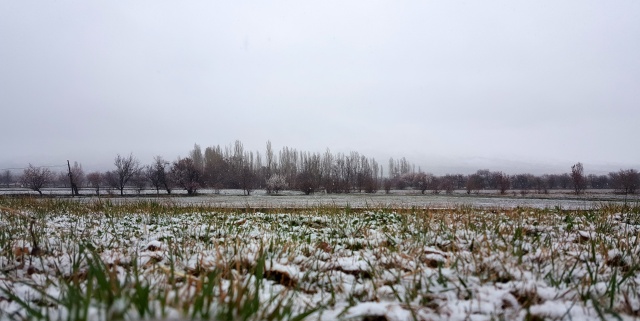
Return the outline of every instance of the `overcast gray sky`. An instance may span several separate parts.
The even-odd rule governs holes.
[[[157,154],[171,160],[184,155],[194,146],[227,145],[239,138],[249,150],[262,150],[269,139],[276,150],[286,146],[308,151],[361,152],[385,164],[389,157],[406,157],[426,171],[441,173],[453,171],[470,172],[482,167],[494,170],[541,172],[569,171],[572,163],[583,161],[586,172],[605,172],[623,167],[640,168],[640,1],[128,1],[0,1],[0,166],[56,164],[75,159],[89,169],[110,168],[116,154],[132,153],[146,164]]]

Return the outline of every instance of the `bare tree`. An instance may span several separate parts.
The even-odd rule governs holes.
[[[393,184],[392,180],[388,178],[385,178],[383,181],[383,187],[385,191],[385,194],[389,194],[392,188]]]
[[[480,175],[476,174],[473,174],[468,176],[465,187],[466,189],[467,194],[470,194],[474,190],[476,194],[480,192],[478,191],[483,188],[483,179]]]
[[[297,166],[298,160],[298,154],[295,149],[291,149],[285,146],[279,153],[279,158],[278,156],[279,164],[279,173],[285,177],[287,184],[289,188],[296,188],[295,180],[298,170]]]
[[[72,184],[73,194],[75,195],[79,195],[78,187],[83,185],[85,182],[85,174],[82,168],[82,165],[75,161],[73,167],[70,168],[70,173],[66,174],[71,176],[72,180]]]
[[[6,187],[8,188],[12,182],[12,175],[11,171],[7,169],[8,170],[5,170],[0,178],[2,179],[0,179],[5,186]]]
[[[252,192],[256,185],[257,177],[251,166],[248,164],[244,164],[240,169],[239,177],[239,181],[240,187],[244,192],[248,196]]]
[[[610,173],[612,183],[615,190],[620,193],[629,194],[635,194],[637,190],[640,186],[640,173],[634,169],[622,170]]]
[[[52,181],[49,183],[55,187],[61,187],[66,188],[70,187],[69,183],[69,178],[67,170],[64,170],[59,172],[53,173]]]
[[[130,179],[140,171],[139,161],[131,154],[127,157],[122,157],[119,153],[115,159],[114,164],[116,167],[115,171],[113,172],[116,176],[117,182],[116,188],[120,190],[120,194],[124,196],[124,190],[125,186]]]
[[[492,175],[494,175],[493,179],[501,195],[505,195],[507,190],[510,188],[510,177],[502,172],[497,172]]]
[[[571,177],[569,174],[565,173],[561,175],[556,175],[557,182],[558,186],[562,189],[570,189],[571,187]]]
[[[118,176],[115,171],[108,171],[103,174],[103,180],[106,185],[109,189],[108,188],[108,193],[111,194],[112,193],[112,189],[119,189],[119,183]]]
[[[541,193],[548,194],[548,190],[546,185],[544,181],[541,177],[536,176],[535,178],[534,176],[533,182],[535,189],[538,194],[543,194]]]
[[[440,178],[433,175],[430,176],[429,181],[428,188],[431,189],[433,194],[439,194],[441,191],[441,180]]]
[[[265,174],[270,178],[276,173],[277,165],[274,156],[273,150],[270,141],[267,141],[266,148],[265,156],[266,164],[266,170]]]
[[[589,188],[596,189],[605,189],[610,188],[611,182],[611,176],[609,175],[599,175],[591,174],[587,176],[587,179]]]
[[[96,191],[96,195],[100,196],[100,187],[102,183],[103,185],[104,179],[103,175],[99,172],[93,172],[86,175],[86,179],[87,179],[89,185]]]
[[[457,176],[448,174],[446,175],[440,179],[440,190],[444,190],[446,194],[453,194],[454,191],[456,186],[456,177]]]
[[[193,162],[196,169],[201,172],[204,170],[204,157],[201,148],[198,144],[194,144],[194,148],[189,154],[189,158],[191,158]]]
[[[514,189],[527,190],[527,191],[533,187],[535,178],[532,174],[515,174],[517,175],[512,176],[511,187]]]
[[[214,193],[218,193],[224,186],[224,184],[228,179],[224,176],[229,173],[229,165],[226,161],[220,146],[216,146],[214,147],[206,147],[204,154],[204,166],[203,179],[206,185],[214,189]]]
[[[281,175],[277,174],[273,174],[267,181],[266,185],[267,189],[267,193],[270,194],[274,192],[277,194],[286,187],[286,182],[285,178]]]
[[[432,175],[431,174],[427,174],[423,172],[418,172],[416,175],[415,173],[413,185],[416,189],[420,190],[422,195],[428,189],[430,184],[430,180],[432,179]]]
[[[141,170],[136,172],[130,180],[132,184],[136,189],[137,194],[140,195],[143,190],[147,187],[148,179],[146,175]]]
[[[29,188],[37,192],[42,195],[41,189],[48,183],[52,181],[54,175],[48,168],[42,167],[36,167],[30,164],[24,171],[22,177],[22,183]]]
[[[147,166],[145,173],[147,178],[151,184],[156,190],[158,195],[160,189],[163,188],[167,191],[168,194],[171,194],[172,187],[171,176],[167,168],[168,163],[161,156],[154,157],[154,164]]]
[[[171,169],[171,174],[176,183],[176,184],[180,186],[186,190],[188,195],[194,195],[200,187],[202,183],[202,177],[201,170],[198,169],[195,164],[191,158],[183,158],[185,159],[180,159],[174,162]]]
[[[397,177],[396,176],[395,182],[396,188],[400,190],[404,189],[408,187],[412,187],[414,183],[414,181],[415,173],[411,172],[406,172]]]
[[[586,186],[586,180],[582,163],[578,162],[571,167],[571,179],[576,195],[583,193]]]
[[[549,190],[555,188],[557,184],[557,177],[558,176],[554,175],[544,174],[546,175],[542,175],[541,179],[545,185],[545,191],[548,193]]]
[[[301,191],[307,195],[314,193],[316,189],[316,185],[314,184],[312,175],[309,172],[306,171],[298,173],[296,180],[297,188]]]

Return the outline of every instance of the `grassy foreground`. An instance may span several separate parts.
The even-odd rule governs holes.
[[[464,207],[445,210],[373,208],[362,210],[333,207],[260,211],[181,206],[159,202],[141,202],[117,205],[109,202],[83,203],[57,199],[0,198],[0,320],[139,320],[143,319],[282,320],[544,320],[634,319],[640,316],[640,208],[606,204],[588,211],[517,209],[482,210]]]

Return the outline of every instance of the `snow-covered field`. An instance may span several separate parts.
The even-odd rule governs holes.
[[[25,319],[41,320],[188,319],[244,320],[540,320],[544,319],[565,320],[633,319],[640,316],[640,209],[611,205],[587,211],[555,209],[476,209],[466,206],[451,209],[371,208],[361,211],[348,208],[331,207],[262,212],[171,205],[164,203],[143,202],[118,205],[110,202],[90,203],[56,200],[0,200],[0,270],[0,320]]]
[[[465,191],[457,190],[452,195],[427,193],[423,194],[414,190],[395,190],[388,194],[383,191],[372,194],[363,193],[333,194],[319,193],[308,195],[295,191],[284,191],[277,195],[269,195],[263,190],[253,191],[250,196],[244,196],[242,190],[222,190],[217,193],[207,189],[199,191],[199,196],[187,197],[182,190],[175,190],[170,198],[163,192],[159,195],[155,195],[155,191],[145,190],[140,196],[134,190],[125,190],[125,197],[120,197],[118,191],[102,191],[102,198],[106,197],[117,203],[134,203],[143,200],[164,202],[182,206],[206,206],[226,208],[289,208],[328,207],[375,208],[452,208],[462,206],[470,206],[484,209],[527,207],[534,208],[589,209],[607,203],[622,203],[639,204],[640,195],[615,195],[612,190],[590,190],[583,195],[577,196],[566,190],[552,190],[547,194],[535,194],[531,193],[524,195],[514,192],[503,195],[494,190],[485,190],[468,195]],[[83,196],[76,199],[82,202],[94,202],[99,198],[94,195],[95,191],[88,189],[81,189]],[[69,196],[69,189],[44,189],[44,195],[50,197]],[[38,193],[24,189],[0,189],[0,195],[31,194],[35,196]]]
[[[249,196],[243,196],[234,191],[224,191],[223,194],[205,194],[194,197],[182,197],[165,200],[177,204],[215,206],[225,208],[298,208],[321,207],[347,207],[364,209],[371,208],[453,208],[461,206],[469,206],[488,209],[495,208],[508,208],[525,207],[542,209],[547,208],[578,209],[587,209],[599,206],[604,203],[624,203],[623,199],[612,195],[575,198],[571,196],[530,196],[526,197],[516,196],[474,195],[458,194],[454,195],[412,194],[400,191],[393,194],[324,194],[306,195],[288,194],[275,196],[259,193]],[[141,198],[138,197],[124,198],[125,202],[135,202]],[[628,203],[639,202],[635,196],[627,199]]]

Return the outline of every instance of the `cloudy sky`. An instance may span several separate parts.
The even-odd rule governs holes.
[[[356,150],[386,164],[388,157],[406,157],[427,172],[441,173],[453,171],[472,172],[479,168],[517,172],[566,172],[574,162],[582,161],[587,172],[606,172],[624,167],[640,168],[640,1],[604,1],[92,1],[0,1],[0,167],[65,163],[67,159],[79,161],[88,169],[110,168],[116,154],[133,154],[146,164],[157,154],[171,160],[186,155],[195,142],[203,147],[241,140],[246,149],[263,151],[268,139],[276,149],[287,146],[303,150],[345,152]]]

